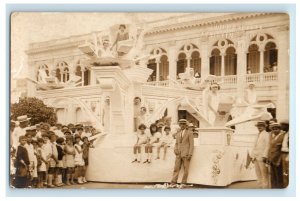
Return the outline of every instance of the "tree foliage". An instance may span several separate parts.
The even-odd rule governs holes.
[[[54,108],[46,106],[43,101],[37,98],[33,97],[27,97],[23,98],[20,98],[19,102],[11,105],[11,119],[16,121],[18,116],[26,115],[31,118],[30,121],[30,125],[34,125],[41,122],[49,123],[50,125],[54,125],[57,121],[56,112],[55,114]]]

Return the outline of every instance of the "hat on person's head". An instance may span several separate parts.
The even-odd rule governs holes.
[[[258,126],[262,126],[266,127],[266,122],[264,121],[258,121],[255,126],[258,127]]]
[[[29,126],[30,127],[26,127],[25,130],[26,132],[31,131],[31,127]]]
[[[50,131],[48,131],[48,133],[49,137],[53,136],[57,136],[56,137],[58,136],[54,133],[56,132]]]
[[[66,141],[70,140],[73,141],[73,136],[69,135],[66,136]]]
[[[76,124],[75,126],[76,128],[83,127],[83,124]]]
[[[54,131],[58,129],[57,128],[56,126],[52,126],[50,129],[50,131]]]
[[[68,126],[64,125],[63,125],[61,129],[64,130],[68,130],[70,128]]]
[[[37,142],[40,143],[44,143],[44,140],[41,138],[37,138]]]
[[[177,122],[180,124],[186,124],[187,126],[188,122],[186,119],[181,119]]]
[[[36,137],[32,138],[32,139],[31,143],[34,144],[32,143],[37,143],[38,142]]]
[[[194,127],[193,123],[189,123],[188,127]]]
[[[34,125],[30,127],[31,129],[31,131],[35,131],[36,129],[36,125]]]
[[[270,129],[277,128],[281,128],[281,125],[280,124],[275,122],[275,123],[270,124],[269,127]]]
[[[139,130],[144,129],[146,129],[147,128],[145,124],[140,124],[138,128]]]
[[[172,129],[168,126],[165,126],[164,130],[168,130],[166,129],[170,130]]]
[[[27,115],[21,115],[23,116],[18,116],[17,119],[17,121],[21,123],[22,122],[28,121],[32,118],[28,118]]]
[[[75,134],[74,138],[76,141],[77,138],[81,139],[80,135],[76,134]]]
[[[210,86],[212,87],[215,86],[219,87],[220,85],[216,82],[212,82]]]
[[[83,142],[86,138],[87,139],[89,138],[87,136],[83,136],[82,139]]]
[[[60,144],[64,142],[64,138],[60,137],[58,139],[57,137],[56,143]]]
[[[289,120],[287,119],[285,119],[281,121],[280,124],[282,124],[289,125]]]
[[[72,133],[69,129],[65,131],[64,134],[65,135],[72,135]]]
[[[49,134],[48,133],[44,133],[40,136],[50,138]]]
[[[158,128],[160,128],[164,127],[164,123],[162,122],[158,122],[157,125]]]
[[[67,125],[69,128],[73,128],[74,126],[74,124],[70,123]]]
[[[30,137],[29,136],[33,137],[33,134],[29,132],[25,134],[26,137]]]

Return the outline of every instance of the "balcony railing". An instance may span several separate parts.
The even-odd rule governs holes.
[[[267,73],[263,73],[249,74],[246,75],[246,80],[245,78],[246,83],[253,82],[257,84],[262,84],[267,83],[265,84],[276,82],[278,81],[278,73],[276,72],[271,72]]]
[[[259,85],[274,85],[278,80],[278,73],[276,72],[270,72],[268,73],[248,74],[244,76],[243,77],[245,83],[253,82]],[[144,84],[150,86],[170,87],[174,87],[177,85],[184,87],[188,84],[183,81],[179,79],[175,81],[166,80],[162,81],[158,81],[148,82]],[[237,81],[238,77],[237,75],[228,75],[230,76],[226,76],[220,77],[222,76],[216,76],[213,80],[223,85],[228,87],[237,85]],[[201,82],[201,78],[195,78],[193,81],[195,85],[200,84]]]

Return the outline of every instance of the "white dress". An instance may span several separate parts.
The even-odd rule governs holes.
[[[75,166],[84,166],[84,162],[82,154],[82,150],[81,146],[77,144],[74,145],[75,149],[75,156],[74,160]],[[78,149],[79,151],[76,150]],[[79,152],[80,152],[81,152],[80,154]]]
[[[216,111],[218,111],[219,104],[220,102],[220,98],[218,93],[214,94],[213,93],[209,93],[208,98],[208,105],[209,103],[210,107],[208,107],[208,121],[212,124],[210,125],[214,125],[216,118],[215,110]]]
[[[246,96],[245,98],[247,102],[251,105],[256,103],[257,101],[257,95],[255,90],[247,89],[246,92]]]
[[[37,177],[37,159],[35,155],[35,151],[33,145],[31,144],[26,144],[25,147],[28,153],[28,157],[30,162],[30,165],[32,169],[32,177]]]
[[[42,159],[41,164],[37,169],[39,173],[40,172],[46,171],[46,165],[44,161]],[[43,149],[39,147],[37,150],[40,155],[40,157],[43,157],[41,158],[46,159],[46,155],[44,150]]]

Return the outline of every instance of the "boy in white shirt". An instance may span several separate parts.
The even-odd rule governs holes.
[[[169,126],[165,126],[164,130],[164,134],[162,136],[160,140],[161,143],[158,145],[157,150],[157,159],[161,158],[160,157],[160,149],[163,148],[164,148],[164,151],[163,160],[165,160],[167,151],[167,148],[170,147],[174,139],[172,135],[170,134],[171,130]]]

